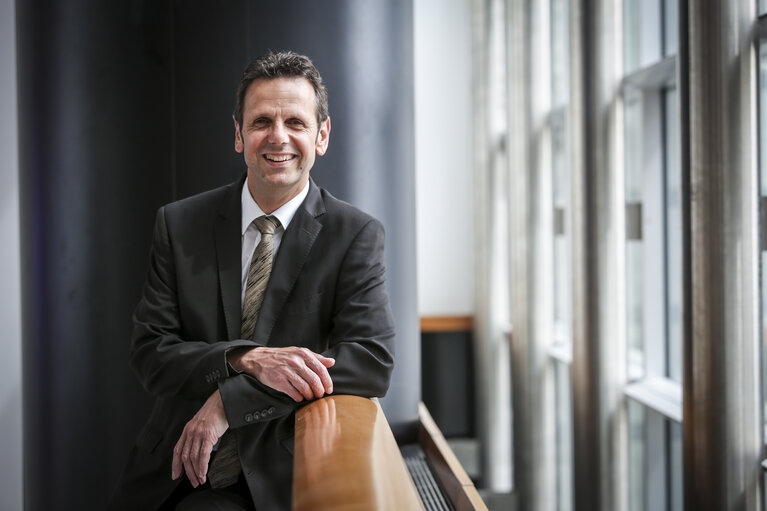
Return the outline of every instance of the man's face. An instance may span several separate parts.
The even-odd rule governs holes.
[[[242,127],[235,120],[235,150],[243,154],[248,170],[248,182],[252,194],[272,200],[276,198],[288,200],[299,193],[309,178],[309,172],[315,162],[315,155],[324,155],[329,141],[330,123],[329,118],[319,126],[317,119],[315,96],[312,86],[306,78],[278,78],[274,79],[259,79],[250,84],[245,94]]]

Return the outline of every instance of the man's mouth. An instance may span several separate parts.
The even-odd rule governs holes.
[[[295,158],[295,155],[274,155],[266,154],[265,153],[264,158],[270,161],[277,162],[284,162],[292,159]]]

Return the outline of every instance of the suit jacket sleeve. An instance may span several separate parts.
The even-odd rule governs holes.
[[[154,230],[149,270],[141,299],[134,313],[134,328],[131,347],[131,365],[145,388],[154,395],[178,396],[190,399],[205,399],[216,390],[217,380],[226,376],[226,352],[229,348],[252,344],[245,340],[224,341],[217,339],[190,339],[181,324],[176,263],[166,216],[167,206],[158,210]]]
[[[385,285],[384,248],[384,230],[379,221],[370,218],[352,238],[341,258],[334,294],[331,325],[323,355],[334,358],[336,364],[329,369],[335,394],[350,394],[370,397],[383,396],[387,391],[393,367],[395,330]],[[247,374],[241,374],[219,382],[230,428],[236,428],[286,415],[307,402],[296,403],[286,395],[269,388]]]

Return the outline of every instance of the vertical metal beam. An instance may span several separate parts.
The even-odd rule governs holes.
[[[573,0],[570,11],[570,104],[568,128],[570,163],[571,214],[572,322],[572,341],[573,359],[572,363],[573,421],[573,463],[576,467],[579,460],[590,460],[591,470],[574,470],[574,506],[575,510],[600,509],[600,491],[593,491],[599,487],[600,460],[598,434],[598,371],[589,350],[589,340],[597,338],[597,310],[589,299],[596,299],[595,262],[589,260],[591,253],[589,247],[593,246],[594,231],[592,221],[596,214],[591,211],[589,169],[591,165],[589,159],[592,138],[591,117],[587,115],[591,102],[591,85],[592,81],[590,69],[592,42],[589,38],[591,30],[591,21],[588,15],[591,4],[591,0]]]
[[[734,509],[761,510],[759,457],[762,450],[762,407],[759,376],[758,287],[759,279],[756,148],[756,59],[751,33],[756,10],[754,0],[733,0],[728,2],[687,2],[687,69],[681,69],[689,75],[685,101],[689,114],[689,219],[691,270],[688,302],[690,306],[688,336],[684,353],[683,429],[686,509]]]
[[[574,491],[575,509],[581,511],[625,509],[626,460],[625,437],[625,408],[621,391],[625,382],[625,355],[621,341],[625,320],[623,293],[624,271],[623,238],[625,228],[623,198],[622,164],[622,123],[619,96],[621,49],[621,3],[614,0],[574,0],[571,6],[571,104],[569,129],[570,143],[572,226],[573,323],[572,327],[573,349],[572,377],[573,391],[573,450],[575,467],[591,467],[574,471]]]
[[[506,12],[502,0],[474,0],[472,4],[473,16],[473,64],[474,146],[475,206],[476,280],[475,355],[478,413],[477,427],[481,443],[481,455],[483,486],[496,492],[509,492],[512,486],[511,459],[511,427],[510,386],[507,324],[509,315],[502,304],[507,301],[506,279],[508,269],[501,245],[505,239],[496,234],[506,228],[506,206],[502,206],[506,197],[505,176],[506,172],[505,141],[502,137],[503,111],[493,110],[505,97],[505,83],[499,79],[507,70],[497,62],[502,61],[506,34],[501,13]]]
[[[510,312],[513,329],[511,343],[514,449],[514,478],[518,504],[521,509],[536,510],[554,509],[557,493],[550,488],[555,479],[554,374],[547,348],[553,338],[553,283],[552,279],[553,225],[550,113],[551,109],[549,3],[519,0],[507,3],[508,41],[507,48],[509,103],[509,202],[511,289]]]

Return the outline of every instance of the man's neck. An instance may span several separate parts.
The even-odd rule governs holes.
[[[252,198],[263,212],[268,215],[272,213],[297,196],[302,192],[308,181],[308,180],[301,182],[298,186],[286,189],[280,193],[274,193],[278,190],[269,190],[269,193],[258,193],[261,191],[248,180],[248,189]]]

